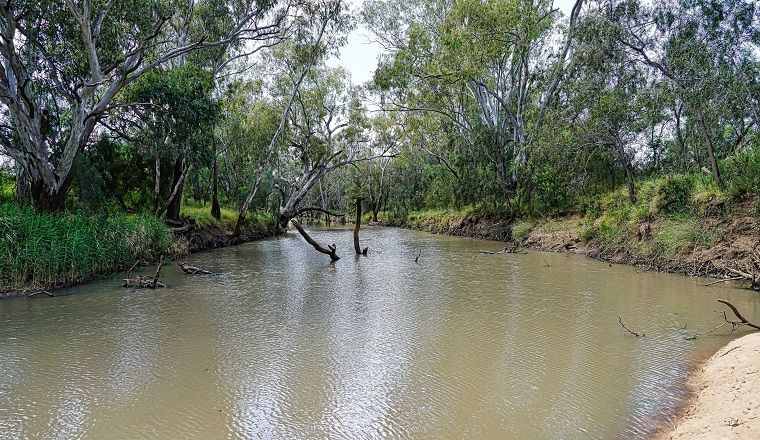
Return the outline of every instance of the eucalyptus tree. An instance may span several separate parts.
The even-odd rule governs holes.
[[[250,189],[239,211],[233,238],[234,241],[240,236],[243,224],[251,203],[256,195],[260,184],[274,156],[281,139],[302,84],[315,66],[322,62],[326,56],[337,53],[337,49],[345,43],[347,33],[353,28],[354,23],[343,0],[322,0],[309,3],[303,14],[299,18],[300,25],[290,42],[266,57],[270,70],[266,73],[273,77],[274,86],[271,91],[276,97],[282,97],[282,109],[278,124],[266,150],[266,159],[261,163],[252,180]]]
[[[224,8],[233,19],[226,25],[220,38],[209,40],[202,27],[210,22],[197,21],[196,11],[199,6],[192,0],[151,0],[117,1],[113,0],[11,1],[1,0],[0,5],[0,100],[3,104],[8,123],[3,128],[12,133],[17,142],[4,143],[2,148],[25,172],[29,179],[35,207],[45,210],[61,209],[74,174],[76,158],[85,147],[105,114],[116,107],[131,104],[123,102],[115,105],[115,98],[125,87],[149,71],[199,49],[268,46],[282,40],[292,25],[298,21],[302,5],[295,1],[226,1]]]
[[[123,96],[126,101],[141,104],[127,107],[138,123],[132,125],[146,131],[146,136],[142,136],[145,154],[153,158],[155,164],[152,207],[151,211],[158,215],[166,214],[168,219],[179,220],[184,183],[191,168],[202,164],[207,155],[205,149],[210,142],[211,128],[219,112],[218,104],[211,95],[214,86],[211,73],[191,64],[185,64],[171,69],[155,70],[147,73],[125,89]],[[169,159],[173,173],[165,202],[160,204],[162,181],[162,157]],[[109,127],[108,122],[104,121],[104,126]]]
[[[646,5],[637,0],[630,0],[611,6],[613,20],[622,30],[621,43],[643,64],[649,67],[671,86],[676,95],[677,107],[676,129],[679,136],[683,117],[699,133],[706,152],[711,173],[719,185],[723,184],[717,160],[728,152],[739,147],[750,127],[757,124],[757,91],[752,88],[757,82],[757,49],[760,42],[760,11],[755,2],[742,0],[718,2],[701,0],[690,2],[672,0]]]
[[[335,169],[360,161],[370,160],[375,157],[368,147],[368,122],[356,87],[352,85],[345,69],[317,66],[309,74],[302,88],[295,95],[295,103],[289,117],[277,170],[278,190],[281,194],[280,225],[285,228],[290,220],[303,213],[317,207],[301,207],[301,203],[307,195],[323,177]],[[381,151],[378,156],[383,156],[389,151]]]
[[[239,78],[223,86],[220,96],[221,114],[214,128],[212,168],[212,173],[218,177],[212,177],[212,206],[219,206],[219,188],[215,187],[220,184],[226,203],[232,206],[241,206],[246,198],[251,180],[256,179],[256,174],[262,165],[267,162],[268,148],[280,122],[281,111],[280,104],[275,97],[269,96],[264,87],[263,78]]]
[[[570,42],[583,5],[583,0],[575,2],[565,31],[558,27],[559,12],[550,1],[520,0],[458,1],[428,0],[411,4],[393,0],[376,0],[368,4],[364,14],[369,28],[374,30],[378,39],[389,51],[375,77],[375,85],[385,93],[385,107],[389,110],[433,113],[446,120],[457,137],[486,157],[503,189],[500,194],[507,197],[517,191],[521,172],[528,160],[533,133],[544,121],[545,110],[553,104],[564,75],[566,61],[571,51]],[[400,16],[409,17],[405,22]]]

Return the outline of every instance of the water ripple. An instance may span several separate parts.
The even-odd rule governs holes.
[[[559,254],[483,255],[476,250],[499,247],[494,243],[382,228],[365,228],[362,241],[371,248],[369,258],[354,256],[350,229],[313,229],[313,237],[323,243],[336,243],[343,258],[334,265],[291,232],[280,238],[192,255],[191,260],[222,275],[188,278],[173,266],[166,270],[168,289],[154,292],[124,291],[115,279],[74,289],[77,295],[47,300],[1,302],[0,312],[0,438],[255,438],[290,439],[313,438],[362,439],[492,438],[501,439],[646,438],[658,421],[673,413],[684,398],[684,382],[693,363],[729,340],[719,335],[685,343],[682,328],[712,327],[716,297],[727,297],[751,316],[760,317],[760,300],[745,293],[724,288],[704,289],[697,280],[657,274]],[[620,329],[617,317],[648,335],[637,339]]]

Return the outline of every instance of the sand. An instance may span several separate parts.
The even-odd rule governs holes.
[[[672,424],[654,438],[658,440],[673,439],[730,439],[734,440],[747,439],[756,440],[760,439],[760,333],[753,333],[735,340],[725,346],[709,359],[695,374],[693,381],[695,396],[680,416],[673,420]]]

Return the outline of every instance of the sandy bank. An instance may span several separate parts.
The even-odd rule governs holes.
[[[752,333],[731,342],[716,353],[697,371],[693,379],[695,397],[681,414],[655,438],[656,440],[679,439],[711,440],[716,439],[760,439],[760,333]]]

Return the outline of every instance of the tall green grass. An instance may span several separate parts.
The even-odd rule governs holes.
[[[218,227],[232,231],[237,223],[238,211],[228,207],[221,207],[221,216],[218,220],[211,216],[209,204],[198,204],[191,201],[184,201],[181,210],[181,217],[185,217],[193,219],[198,227],[202,228],[209,227]],[[246,217],[246,226],[255,228],[259,232],[264,233],[273,227],[277,223],[271,214],[260,210],[256,210],[248,213]]]
[[[138,259],[155,259],[169,251],[172,240],[171,232],[161,221],[153,217],[116,214],[106,216],[60,213],[53,214],[37,212],[30,208],[20,208],[12,204],[0,204],[0,292],[30,287],[49,288],[75,284],[98,275],[123,270],[133,264]]]

